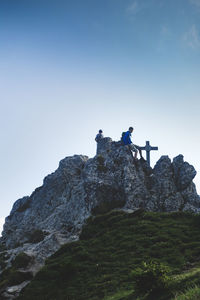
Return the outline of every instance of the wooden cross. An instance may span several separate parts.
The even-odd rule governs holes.
[[[158,147],[153,147],[151,146],[149,141],[146,141],[146,145],[144,147],[140,147],[140,150],[145,150],[146,152],[146,159],[149,166],[150,166],[150,151],[153,150],[158,150]]]

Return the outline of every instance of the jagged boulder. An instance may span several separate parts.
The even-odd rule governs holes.
[[[196,175],[196,171],[193,166],[183,160],[183,155],[179,155],[173,159],[173,167],[175,179],[175,184],[176,182],[177,189],[181,191],[186,189],[189,186]]]
[[[135,160],[128,146],[122,146],[120,142],[114,142],[109,138],[105,138],[98,144],[97,155],[90,159],[86,156],[78,155],[67,157],[61,161],[57,170],[45,178],[42,186],[36,189],[30,197],[25,197],[15,202],[10,214],[6,219],[0,244],[7,248],[7,259],[4,263],[7,267],[11,266],[13,260],[19,252],[23,252],[32,257],[31,271],[34,275],[44,263],[45,259],[59,249],[62,244],[78,239],[85,220],[92,214],[103,213],[114,208],[121,208],[127,210],[134,210],[141,208],[152,211],[168,211],[191,210],[196,212],[200,210],[200,198],[197,194],[193,179],[196,174],[194,167],[183,161],[183,156],[179,155],[171,162],[168,156],[162,156],[152,170],[144,159]]]

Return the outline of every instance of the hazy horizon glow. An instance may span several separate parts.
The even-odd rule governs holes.
[[[94,137],[99,128],[103,128],[105,136],[109,136],[114,140],[119,140],[121,133],[132,125],[135,129],[133,139],[136,144],[144,145],[146,140],[150,140],[151,144],[160,148],[151,155],[153,166],[161,155],[168,155],[171,159],[179,154],[183,154],[186,161],[193,165],[198,173],[194,181],[200,193],[199,137],[200,89],[200,0],[194,0],[101,0],[70,1],[54,0],[3,0],[0,4],[0,35],[1,39],[0,56],[0,80],[1,96],[0,100],[1,152],[1,192],[0,197],[1,219],[8,215],[14,202],[19,198],[31,194],[36,187],[41,185],[44,177],[56,169],[60,160],[67,156],[75,154],[84,154],[91,157],[95,155],[96,148]]]

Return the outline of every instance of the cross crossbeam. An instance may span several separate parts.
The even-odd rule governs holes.
[[[150,166],[150,151],[154,150],[158,150],[158,147],[155,147],[151,146],[149,141],[146,141],[146,145],[144,147],[140,147],[140,150],[145,150],[146,152],[146,159],[149,166]]]

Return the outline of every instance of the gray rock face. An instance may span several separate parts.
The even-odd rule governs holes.
[[[127,146],[123,146],[118,142],[114,142],[109,138],[104,138],[98,144],[97,155],[90,160],[87,156],[77,155],[67,157],[61,161],[57,170],[45,178],[42,186],[36,189],[31,196],[17,200],[14,204],[10,214],[6,219],[0,243],[8,249],[9,257],[6,263],[9,267],[13,258],[20,252],[24,252],[33,257],[32,271],[34,275],[42,265],[47,257],[57,251],[61,245],[69,241],[77,240],[86,219],[92,214],[102,213],[114,208],[121,208],[128,211],[140,208],[153,211],[176,211],[183,210],[200,211],[200,198],[197,194],[195,186],[192,181],[196,174],[194,167],[183,161],[183,156],[179,155],[171,161],[168,156],[162,156],[152,170],[144,159],[136,160]]]
[[[15,202],[10,214],[6,219],[2,236],[1,241],[7,248],[11,249],[26,243],[31,243],[34,239],[33,232],[36,236],[35,239],[42,239],[42,236],[48,238],[49,235],[56,232],[66,235],[67,238],[74,234],[78,234],[81,229],[84,222],[92,213],[98,213],[98,209],[103,210],[116,207],[123,207],[127,209],[136,209],[142,207],[148,210],[159,211],[169,211],[189,209],[195,211],[199,210],[200,204],[199,197],[196,192],[195,186],[192,181],[196,174],[194,167],[183,161],[183,155],[175,157],[172,163],[168,156],[162,156],[155,166],[153,170],[148,166],[145,160],[136,161],[131,152],[127,146],[123,146],[118,142],[114,142],[109,138],[104,138],[99,143],[98,155],[91,159],[86,156],[76,155],[61,160],[58,169],[44,179],[43,185],[35,190],[30,197],[24,197]]]
[[[173,167],[176,184],[177,188],[181,191],[187,188],[196,175],[196,171],[193,166],[188,164],[188,163],[183,161],[183,155],[179,155],[173,159]]]
[[[106,137],[102,139],[97,143],[97,155],[102,153],[106,151],[109,152],[110,148],[111,150],[112,144],[112,139],[108,137]]]

